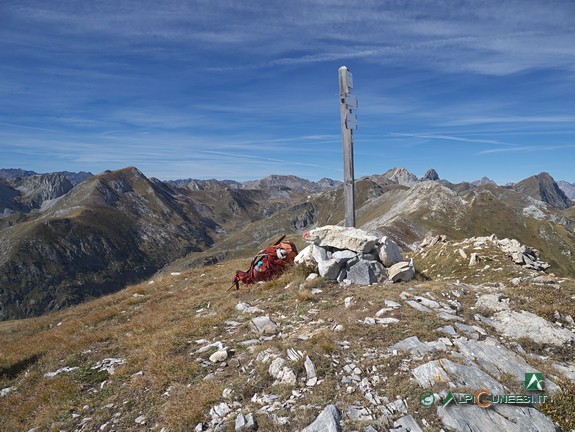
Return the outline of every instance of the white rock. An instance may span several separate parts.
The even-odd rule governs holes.
[[[0,397],[4,397],[10,393],[16,390],[16,387],[7,387],[0,390]]]
[[[210,410],[210,414],[213,419],[219,419],[223,418],[229,414],[232,410],[228,404],[226,403],[220,403],[220,404],[213,406]]]
[[[320,276],[316,273],[312,273],[307,276],[306,281],[312,281],[319,277]]]
[[[363,230],[356,228],[328,225],[311,230],[303,234],[303,238],[306,242],[325,247],[332,247],[344,250],[353,250],[351,251],[368,253],[373,249],[378,240],[377,237],[368,234]]]
[[[376,318],[375,320],[377,324],[385,324],[383,325],[389,324],[393,324],[399,322],[399,319],[398,319],[390,317],[386,318]]]
[[[412,279],[415,275],[415,270],[413,262],[413,258],[408,261],[403,261],[393,265],[388,270],[388,279],[393,282],[404,281],[408,281]]]
[[[212,363],[217,363],[224,362],[228,357],[228,352],[226,349],[222,349],[217,351],[210,356],[209,359]]]
[[[340,250],[342,251],[337,251],[332,254],[332,259],[334,259],[340,263],[344,263],[351,259],[355,258],[357,255],[357,253],[350,250]]]
[[[279,333],[279,328],[277,324],[267,316],[253,317],[250,324],[252,329],[257,332],[264,335],[274,335]]]
[[[251,314],[264,312],[263,311],[263,310],[259,308],[250,305],[246,303],[240,302],[235,307],[235,309],[242,312]]]
[[[380,317],[385,314],[385,313],[390,311],[394,309],[392,308],[382,308],[376,312],[375,317]]]
[[[66,366],[57,370],[54,372],[49,372],[45,374],[44,373],[44,377],[49,378],[51,378],[58,375],[62,373],[66,373],[79,369],[78,367],[70,367]]]
[[[491,317],[491,325],[504,336],[516,338],[526,337],[537,343],[544,344],[551,344],[559,346],[575,341],[575,334],[565,329],[557,328],[546,320],[536,315],[526,311],[521,311],[501,310]]]
[[[341,430],[340,421],[341,423],[341,414],[338,408],[334,405],[328,405],[312,423],[300,432],[340,432]]]
[[[344,299],[344,305],[346,309],[348,309],[352,306],[353,302],[353,296],[349,296]]]
[[[308,380],[310,380],[314,378],[316,378],[316,371],[315,366],[309,356],[306,356],[306,361],[305,359],[304,365],[306,372]]]
[[[91,369],[96,369],[100,371],[107,371],[111,375],[113,375],[117,366],[122,365],[126,363],[126,359],[116,358],[106,358],[98,363]]]
[[[317,264],[313,256],[313,245],[309,245],[297,254],[293,262],[298,265],[302,265],[307,267],[314,268]]]
[[[501,294],[497,293],[492,294],[485,294],[479,297],[474,306],[480,309],[484,309],[496,312],[497,311],[510,310],[509,299],[505,299],[501,297]]]
[[[468,265],[470,266],[474,266],[478,263],[480,259],[477,253],[473,252],[472,254],[471,252],[470,260]]]
[[[403,259],[399,246],[392,240],[388,237],[384,235],[379,242],[376,248],[379,258],[382,264],[386,267],[390,267],[395,264],[404,260]]]
[[[287,351],[287,355],[289,359],[295,362],[300,360],[304,358],[303,357],[304,355],[302,351],[296,350],[292,348],[289,348]]]
[[[147,419],[146,418],[144,415],[141,415],[134,420],[136,424],[142,425],[146,424]]]
[[[244,416],[240,413],[236,418],[235,425],[235,431],[237,432],[257,430],[258,429],[256,421],[252,412]]]
[[[401,305],[399,303],[389,300],[385,300],[384,303],[387,307],[395,308],[399,308]]]

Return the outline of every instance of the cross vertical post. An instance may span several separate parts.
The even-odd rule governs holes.
[[[357,129],[357,118],[353,111],[357,108],[357,99],[350,94],[353,84],[352,74],[345,65],[338,69],[340,96],[340,111],[342,134],[343,151],[344,173],[344,203],[345,209],[344,226],[349,227],[355,227],[355,205],[354,180],[353,129]]]

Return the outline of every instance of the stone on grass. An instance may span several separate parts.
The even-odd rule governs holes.
[[[273,335],[279,333],[279,328],[277,324],[266,315],[266,316],[253,317],[250,323],[252,329],[257,332],[264,335]]]
[[[217,363],[224,362],[228,357],[228,352],[226,349],[222,349],[217,351],[210,356],[209,359],[212,363]]]
[[[250,413],[245,416],[241,413],[236,417],[235,424],[235,431],[237,432],[250,431],[254,431],[258,429],[258,426],[253,413]]]
[[[479,261],[480,260],[478,254],[474,252],[472,254],[471,252],[470,260],[468,265],[471,266],[476,266]]]
[[[220,419],[226,417],[232,410],[228,404],[224,402],[214,406],[210,409],[210,414],[213,420],[214,419]]]
[[[316,373],[315,366],[309,356],[307,356],[304,365],[306,371],[307,377],[307,385],[311,387],[310,382],[314,382],[314,385],[317,381],[317,378]],[[315,383],[314,381],[315,378]]]
[[[447,351],[447,346],[443,342],[439,341],[425,342],[421,342],[417,336],[412,336],[402,340],[388,348],[389,352],[398,351],[410,351],[412,355],[423,355],[431,352],[435,350]]]
[[[285,365],[285,361],[282,357],[277,357],[271,364],[268,369],[269,374],[277,380],[273,385],[282,384],[294,386],[296,384],[297,378],[293,370],[286,366]]]
[[[407,300],[406,303],[418,311],[427,313],[432,312],[432,310],[424,306],[418,302],[414,300]]]
[[[338,408],[334,405],[328,405],[319,415],[312,423],[302,430],[302,432],[341,432],[341,414]]]
[[[540,372],[531,366],[520,356],[501,345],[496,339],[488,338],[484,341],[467,340],[460,338],[453,341],[460,354],[470,362],[475,362],[485,371],[495,378],[502,379],[504,375],[515,377],[517,383],[521,383],[524,379],[524,375],[526,371],[535,372]],[[547,378],[545,378],[545,390],[550,393],[555,393],[560,390],[557,385]]]
[[[365,421],[374,420],[374,417],[371,411],[367,408],[359,406],[354,405],[350,405],[346,411],[347,416],[350,420],[357,421]]]

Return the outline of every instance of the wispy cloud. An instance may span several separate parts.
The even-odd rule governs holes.
[[[411,137],[427,139],[439,140],[443,140],[465,142],[473,143],[492,144],[496,145],[516,147],[520,147],[520,145],[496,140],[473,138],[460,137],[445,135],[428,135],[424,134],[404,133],[391,133],[391,135],[398,136]]]
[[[561,150],[571,149],[575,148],[575,144],[571,145],[542,145],[522,146],[511,148],[501,148],[495,149],[483,150],[477,153],[477,155],[491,154],[500,153],[510,153],[508,152],[523,153],[546,152]]]

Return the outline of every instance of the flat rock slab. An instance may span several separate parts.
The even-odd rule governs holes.
[[[474,361],[483,369],[493,376],[501,379],[503,374],[508,374],[514,376],[519,383],[522,383],[526,372],[540,372],[537,369],[529,365],[523,358],[506,348],[497,344],[496,339],[488,338],[486,342],[460,339],[455,339],[453,342],[463,356],[470,361]],[[545,390],[553,394],[561,389],[556,384],[546,378],[545,381]]]
[[[501,404],[492,405],[489,409],[483,408],[476,405],[455,406],[451,404],[445,407],[441,406],[437,408],[437,413],[445,427],[451,431],[483,432],[490,431],[523,432],[549,432],[560,431],[555,426],[553,421],[535,408]]]
[[[312,423],[302,430],[302,432],[341,432],[341,414],[338,408],[334,405],[328,405],[319,415]]]
[[[418,311],[427,313],[432,312],[432,310],[424,306],[418,302],[414,300],[410,300],[406,301],[406,303]]]
[[[357,228],[326,225],[304,233],[303,238],[306,242],[325,247],[331,247],[343,250],[345,249],[357,252],[369,253],[372,250],[378,241],[377,237],[370,235],[365,231]]]
[[[494,393],[502,394],[505,388],[496,380],[476,366],[470,366],[458,364],[446,359],[432,361],[419,366],[412,371],[413,376],[421,387],[426,388],[430,388],[435,384],[442,383],[446,384],[451,383],[461,387],[468,387],[474,389],[478,389],[485,388]]]
[[[509,299],[503,299],[500,294],[496,293],[481,295],[477,300],[475,306],[480,309],[484,309],[496,312],[510,309]]]
[[[490,325],[503,335],[509,337],[516,338],[526,337],[537,343],[544,344],[552,344],[557,346],[561,346],[567,343],[575,341],[575,334],[568,330],[556,327],[546,320],[536,315],[526,311],[522,311],[518,312],[509,310],[503,310],[495,314],[491,319]]]
[[[400,341],[387,349],[392,352],[395,350],[400,351],[410,351],[412,354],[421,355],[437,350],[446,351],[447,347],[444,343],[440,341],[430,342],[421,342],[417,336],[412,336]]]

